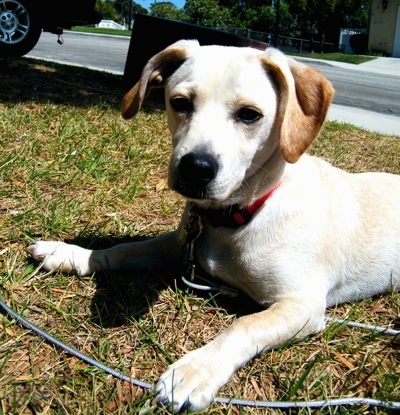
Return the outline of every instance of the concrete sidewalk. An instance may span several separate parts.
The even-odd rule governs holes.
[[[387,114],[382,114],[353,107],[348,107],[332,104],[328,113],[327,119],[331,121],[336,121],[351,124],[357,127],[383,134],[400,136],[400,117],[394,116]],[[324,60],[317,60],[324,63],[324,64],[343,68],[355,71],[361,71],[384,75],[396,76],[400,77],[400,58],[393,58],[379,57],[370,61],[358,65],[341,62]],[[316,60],[311,58],[296,57],[294,58],[308,63]]]
[[[327,65],[339,67],[350,70],[390,75],[400,77],[400,58],[378,57],[367,62],[359,64],[354,64],[330,60],[317,59],[300,56],[292,56],[294,59],[305,62],[319,62]]]
[[[400,136],[400,118],[392,115],[382,114],[353,107],[349,107],[332,104],[328,112],[327,119],[330,121],[337,121],[337,122],[350,124],[369,131],[387,135],[391,135]]]
[[[400,77],[400,58],[380,57],[372,60],[355,66],[360,70],[380,74],[385,74]]]

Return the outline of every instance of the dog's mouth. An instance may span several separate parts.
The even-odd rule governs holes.
[[[169,186],[173,190],[177,192],[186,198],[193,201],[218,201],[218,198],[212,193],[210,183],[206,183],[202,181],[193,180],[193,176],[188,180],[184,179],[180,177],[176,177]]]

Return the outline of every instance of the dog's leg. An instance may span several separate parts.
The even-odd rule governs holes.
[[[131,269],[154,270],[166,268],[172,268],[180,262],[181,247],[178,236],[178,231],[174,231],[143,242],[137,242],[121,244],[111,248],[102,250],[92,250],[83,248],[75,245],[52,241],[39,241],[30,245],[28,249],[35,260],[42,262],[43,269],[50,271],[60,271],[84,276],[89,275],[96,271],[107,270],[114,271],[124,269]]]
[[[235,371],[261,352],[272,349],[294,339],[299,338],[322,329],[324,324],[325,301],[322,297],[318,304],[318,299],[308,296],[304,298],[288,298],[280,300],[265,311],[240,318],[226,330],[212,341],[203,347],[188,353],[182,358],[170,366],[160,378],[155,387],[156,396],[153,403],[166,406],[171,410],[178,412],[184,410],[199,411],[211,404],[218,391],[229,379]]]

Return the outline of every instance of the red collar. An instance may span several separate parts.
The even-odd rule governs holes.
[[[221,209],[202,209],[196,206],[196,211],[200,216],[204,223],[208,224],[215,228],[220,227],[234,228],[239,227],[249,222],[252,218],[254,214],[273,194],[280,186],[283,180],[281,180],[268,192],[250,205],[246,206],[234,205]]]

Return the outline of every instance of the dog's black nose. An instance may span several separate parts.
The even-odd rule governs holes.
[[[215,158],[207,154],[197,154],[192,152],[183,156],[179,164],[179,173],[182,180],[188,185],[196,187],[204,187],[217,176],[218,168],[218,163]]]

